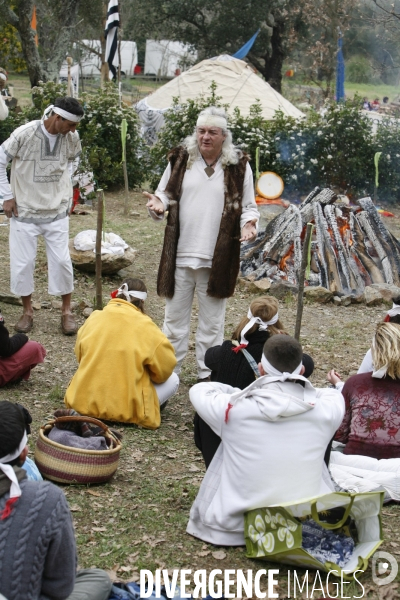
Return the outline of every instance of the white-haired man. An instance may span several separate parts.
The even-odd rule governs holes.
[[[233,295],[239,268],[240,242],[253,240],[256,235],[259,215],[255,202],[252,171],[248,162],[248,157],[233,145],[224,110],[216,107],[209,107],[199,114],[194,134],[169,153],[169,163],[154,194],[144,193],[148,198],[147,206],[153,218],[163,219],[165,210],[169,210],[163,249],[158,274],[157,287],[158,295],[167,297],[163,330],[175,348],[178,373],[188,348],[192,305],[195,288],[198,300],[198,327],[196,335],[196,355],[199,380],[207,379],[210,373],[204,363],[205,351],[210,347],[221,343],[223,338],[226,298]]]
[[[71,310],[71,296],[73,289],[73,271],[68,247],[69,237],[69,213],[72,201],[72,181],[73,165],[82,150],[76,127],[85,112],[77,99],[66,97],[57,99],[43,119],[30,122],[16,129],[0,148],[0,196],[6,216],[10,218],[10,253],[11,291],[22,298],[23,314],[15,326],[17,332],[26,333],[32,329],[33,319],[32,294],[34,290],[34,272],[38,236],[42,235],[45,240],[48,265],[48,294],[62,296],[62,308],[61,327],[65,335],[76,334],[77,325]],[[6,165],[12,160],[10,187],[6,173]]]

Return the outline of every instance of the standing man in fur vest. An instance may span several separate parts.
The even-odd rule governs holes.
[[[193,135],[185,139],[182,145],[169,151],[169,163],[154,194],[144,193],[148,199],[147,206],[153,219],[162,219],[168,209],[168,217],[157,281],[157,293],[167,298],[163,331],[175,348],[178,374],[188,349],[192,305],[195,288],[198,300],[198,328],[196,334],[196,355],[199,381],[207,379],[210,373],[204,363],[205,350],[223,341],[226,298],[233,296],[240,263],[240,243],[253,240],[256,235],[259,215],[254,197],[253,177],[247,156],[233,145],[224,110],[216,107],[208,107],[200,113]]]

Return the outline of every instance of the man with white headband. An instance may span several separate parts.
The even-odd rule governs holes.
[[[338,391],[331,388],[317,389],[303,376],[302,348],[299,342],[290,336],[277,334],[270,337],[265,343],[259,369],[261,377],[243,390],[215,382],[201,383],[190,388],[190,399],[196,411],[221,439],[221,443],[205,475],[197,497],[191,509],[187,532],[207,542],[219,545],[244,545],[244,514],[248,509],[296,501],[332,491],[328,484],[329,478],[324,461],[324,454],[344,415],[344,399]]]
[[[89,569],[76,572],[77,556],[74,532],[71,514],[63,491],[49,481],[29,481],[22,466],[28,453],[27,442],[27,421],[22,407],[7,401],[0,401],[0,539],[3,550],[0,554],[0,593],[9,600],[46,598],[50,600],[78,600],[82,598],[89,600],[108,600],[111,584],[108,574],[99,569]]]
[[[210,371],[204,364],[205,351],[210,347],[222,343],[226,298],[233,295],[239,268],[240,243],[254,239],[259,215],[254,197],[253,179],[247,156],[233,145],[224,110],[216,107],[209,107],[200,113],[194,133],[169,153],[169,163],[154,194],[144,193],[148,200],[147,206],[153,218],[161,220],[168,209],[168,218],[158,275],[157,293],[167,298],[163,330],[174,346],[177,357],[177,373],[188,350],[192,304],[195,288],[199,307],[196,339],[196,355],[199,380],[209,378]]]
[[[78,327],[71,311],[71,296],[73,289],[73,270],[68,248],[69,236],[69,216],[73,192],[71,177],[82,148],[76,128],[84,113],[82,106],[75,98],[63,97],[56,100],[44,113],[42,120],[33,121],[16,129],[0,148],[0,200],[3,204],[4,213],[10,218],[10,252],[11,292],[22,297],[23,314],[15,326],[17,332],[28,333],[33,327],[32,294],[34,290],[34,273],[38,236],[42,235],[45,240],[48,265],[48,293],[62,298],[61,328],[65,335],[74,335]],[[8,182],[6,170],[8,161],[12,161],[11,172],[11,186]]]

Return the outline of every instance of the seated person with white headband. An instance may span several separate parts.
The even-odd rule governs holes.
[[[144,302],[147,297],[147,290],[144,282],[139,279],[130,278],[125,280],[117,291],[112,293],[112,299],[102,311],[95,310],[79,330],[75,348],[75,352],[79,367],[72,379],[65,395],[65,405],[81,414],[116,422],[134,423],[150,429],[158,428],[161,422],[160,409],[177,390],[179,385],[179,378],[173,371],[176,364],[175,352],[172,345],[153,321],[144,312]]]
[[[244,514],[248,509],[295,501],[332,491],[323,479],[323,472],[327,474],[324,459],[326,448],[342,420],[344,413],[344,399],[338,391],[330,388],[317,389],[303,376],[302,347],[298,341],[287,335],[272,335],[265,343],[259,369],[261,377],[242,391],[228,385],[216,382],[199,383],[190,389],[190,399],[196,411],[221,439],[221,443],[202,482],[198,495],[191,509],[187,532],[207,542],[219,545],[244,546]]]
[[[220,345],[209,348],[206,352],[204,361],[207,368],[211,369],[211,380],[230,385],[235,388],[244,389],[259,377],[258,364],[261,359],[264,344],[270,336],[275,334],[286,333],[278,315],[279,304],[277,299],[272,296],[258,297],[251,302],[247,316],[243,316],[232,335],[232,340],[226,340]],[[194,430],[195,444],[201,451],[207,467],[208,467],[220,443],[220,439],[207,424],[196,414],[194,420]]]
[[[73,271],[69,251],[69,214],[72,204],[73,188],[71,179],[76,162],[81,152],[81,145],[76,128],[84,113],[81,104],[73,97],[56,98],[55,104],[47,108],[41,120],[32,121],[16,129],[0,148],[0,196],[5,214],[10,220],[10,267],[11,293],[22,297],[23,313],[14,328],[21,333],[28,333],[33,327],[32,294],[34,290],[34,272],[38,238],[41,234],[45,241],[48,266],[48,291],[50,295],[61,296],[62,300],[61,328],[65,335],[74,335],[78,327],[71,311],[71,296],[73,289]],[[12,161],[10,185],[7,178],[6,169],[8,161]]]
[[[335,436],[335,440],[345,444],[344,454],[368,456],[372,458],[381,459],[400,458],[400,325],[392,322],[384,322],[378,324],[372,341],[371,352],[372,361],[374,368],[372,372],[361,373],[351,376],[343,385],[337,373],[332,371],[328,374],[328,378],[337,388],[341,387],[346,405],[346,413],[340,427]]]
[[[0,593],[8,600],[36,599],[61,600],[104,600],[108,599],[111,587],[111,582],[106,572],[99,569],[88,569],[76,572],[77,556],[72,517],[63,491],[49,481],[28,481],[26,471],[21,468],[28,453],[29,414],[20,406],[7,401],[0,401],[0,536],[2,550],[0,560]]]

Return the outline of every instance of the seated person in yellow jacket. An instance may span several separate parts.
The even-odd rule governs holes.
[[[78,332],[75,351],[79,366],[69,385],[64,399],[67,407],[75,410],[81,414],[117,422],[135,423],[146,428],[154,429],[160,426],[160,407],[176,392],[179,385],[179,378],[173,371],[176,364],[174,348],[166,337],[152,320],[144,312],[144,302],[147,296],[146,285],[139,279],[126,279],[119,289],[112,294],[112,299],[104,309],[93,312]]]

